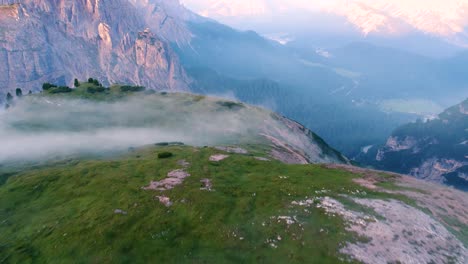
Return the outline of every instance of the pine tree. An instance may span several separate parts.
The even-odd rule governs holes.
[[[13,95],[12,97],[11,93],[8,92],[6,97],[6,101],[9,102],[11,102],[13,99]]]
[[[80,84],[78,80],[78,79],[75,78],[74,80],[74,84],[75,88],[80,86]]]
[[[17,88],[16,91],[16,96],[18,97],[22,97],[23,93],[21,89],[22,88]]]

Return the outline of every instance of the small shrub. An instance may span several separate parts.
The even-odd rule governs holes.
[[[80,85],[80,84],[78,80],[78,79],[75,78],[74,81],[74,85],[75,87],[79,87]]]
[[[17,88],[16,91],[16,96],[18,97],[22,97],[23,93],[21,89],[22,88]]]
[[[121,92],[141,92],[146,90],[147,89],[143,86],[132,86],[124,85],[126,86],[121,86],[120,88]]]
[[[163,152],[158,154],[158,159],[165,159],[169,158],[173,156],[173,153],[169,152]]]
[[[221,102],[217,102],[217,104],[223,107],[230,109],[237,109],[242,108],[245,106],[241,103],[228,101],[219,101]]]
[[[70,87],[66,86],[61,86],[54,88],[50,89],[49,93],[53,94],[64,93],[69,93],[73,91]]]
[[[48,90],[52,88],[56,88],[57,86],[53,84],[49,83],[45,83],[42,85],[42,89],[44,90]]]
[[[13,95],[12,97],[11,93],[8,92],[6,96],[6,100],[8,103],[12,101],[13,99]]]
[[[106,88],[104,87],[88,87],[87,90],[88,93],[93,93],[91,94],[97,93],[101,93],[106,91]]]

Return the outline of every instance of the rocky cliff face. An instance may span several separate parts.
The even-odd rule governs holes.
[[[370,163],[381,169],[389,170],[412,175],[416,177],[439,183],[445,183],[463,189],[468,190],[468,178],[466,177],[468,170],[468,100],[463,101],[465,102],[448,109],[441,114],[436,119],[424,122],[421,121],[403,126],[397,129],[384,145],[373,152],[369,152]]]
[[[170,15],[177,8],[183,9],[177,1],[146,0],[115,0],[111,1],[97,0],[3,0],[0,5],[0,90],[11,90],[18,87],[28,90],[37,90],[43,82],[57,82],[71,85],[73,78],[85,79],[89,77],[95,77],[106,83],[133,83],[160,90],[186,90],[189,80],[179,63],[179,59],[168,43],[169,41],[182,43],[190,40],[190,35],[183,25],[184,18]]]

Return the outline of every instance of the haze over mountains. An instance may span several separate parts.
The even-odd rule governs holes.
[[[443,109],[455,104],[468,96],[467,55],[458,46],[443,38],[443,34],[463,34],[456,25],[463,26],[464,22],[458,18],[464,9],[457,10],[452,20],[430,18],[441,27],[428,35],[420,34],[429,28],[424,24],[410,24],[419,31],[405,36],[381,36],[380,26],[370,31],[365,39],[360,34],[356,39],[344,33],[340,42],[328,37],[326,30],[316,32],[303,30],[293,41],[280,43],[252,31],[240,31],[193,13],[177,1],[157,0],[122,0],[107,2],[90,0],[70,1],[29,0],[25,1],[4,0],[0,9],[0,55],[5,63],[0,66],[0,100],[4,101],[8,92],[13,93],[18,86],[25,91],[39,91],[43,82],[52,82],[72,86],[74,77],[83,80],[93,76],[106,85],[113,83],[128,83],[145,86],[154,90],[187,91],[231,97],[250,103],[267,107],[299,122],[315,131],[329,143],[351,158],[358,156],[363,148],[384,142],[396,127],[415,120],[436,115]],[[417,46],[428,38],[432,39],[428,45],[437,50],[453,50],[451,57],[439,58],[413,53],[401,47],[399,40],[414,37],[418,40],[413,43]],[[395,16],[396,5],[387,7],[387,16]],[[398,45],[379,45],[382,40],[393,39]],[[415,17],[425,18],[433,15],[424,13]],[[329,14],[322,15],[316,19],[329,18]],[[444,10],[440,10],[445,17],[448,13]],[[347,31],[349,25],[341,29]]]
[[[453,52],[467,46],[468,42],[466,28],[468,24],[467,18],[468,2],[463,0],[451,0],[447,1],[435,0],[412,0],[408,1],[398,0],[387,1],[383,0],[336,0],[332,1],[316,0],[309,1],[301,0],[290,1],[286,4],[282,1],[273,0],[235,1],[211,0],[183,0],[185,4],[202,15],[215,18],[232,26],[244,29],[252,29],[271,36],[281,37],[289,41],[296,40],[301,41],[307,36],[317,44],[321,44],[323,48],[334,47],[354,41],[364,40],[413,51],[422,54],[430,54],[439,56],[453,54]]]

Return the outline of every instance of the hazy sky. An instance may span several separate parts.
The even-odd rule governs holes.
[[[254,18],[284,14],[292,14],[299,10],[314,13],[320,12],[337,15],[346,18],[348,22],[360,30],[364,35],[373,32],[378,32],[388,34],[402,34],[409,30],[417,30],[427,33],[440,36],[451,36],[464,33],[465,29],[468,25],[468,0],[290,0],[286,1],[282,0],[181,0],[186,6],[202,15],[214,18],[234,26],[239,19]]]

